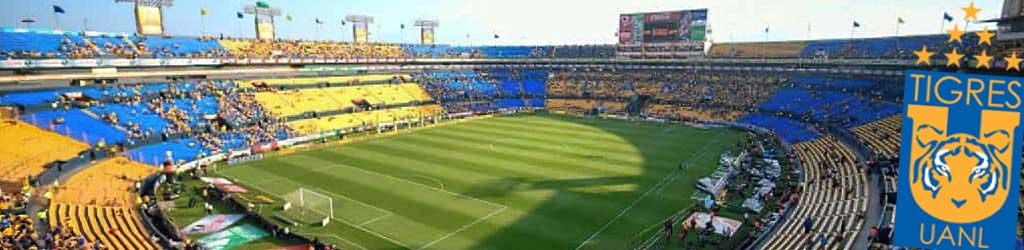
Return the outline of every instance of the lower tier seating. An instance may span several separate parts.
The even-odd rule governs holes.
[[[141,223],[135,210],[127,207],[108,207],[59,203],[52,203],[49,210],[50,226],[55,227],[59,225],[79,235],[85,236],[89,242],[100,242],[109,249],[120,250],[153,250],[160,249],[152,242],[148,233]]]
[[[445,110],[438,105],[425,105],[423,106],[407,107],[350,113],[332,116],[288,122],[288,125],[300,134],[310,134],[317,133],[321,131],[328,131],[387,123],[420,117],[428,117],[443,114]]]
[[[75,140],[55,133],[44,130],[21,121],[7,120],[0,122],[0,159],[0,181],[17,182],[22,180],[27,176],[34,176],[43,172],[45,164],[60,160],[69,160],[89,148],[87,144]]]
[[[888,158],[895,158],[899,153],[899,146],[901,142],[901,127],[902,115],[896,115],[883,119],[879,120],[851,129],[851,131],[860,142],[864,144],[876,155]]]
[[[804,179],[795,209],[765,244],[763,249],[774,250],[805,249],[851,249],[855,238],[862,229],[868,204],[868,183],[864,173],[852,150],[830,136],[824,138],[794,145],[794,151],[802,163]],[[819,239],[823,236],[828,237],[827,244],[821,245]],[[810,230],[804,227],[809,220],[811,225]]]

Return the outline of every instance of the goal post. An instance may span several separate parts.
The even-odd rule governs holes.
[[[284,207],[283,215],[290,218],[306,224],[316,223],[321,224],[329,219],[333,219],[333,198],[315,191],[300,187],[296,190],[288,193],[283,197],[286,203]]]

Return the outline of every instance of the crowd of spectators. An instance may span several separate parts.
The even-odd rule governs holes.
[[[265,40],[237,39],[225,39],[220,42],[232,56],[239,58],[325,58],[348,59],[389,58],[405,58],[404,52],[400,46],[395,44],[375,43],[357,43],[332,41],[278,40],[269,41]]]

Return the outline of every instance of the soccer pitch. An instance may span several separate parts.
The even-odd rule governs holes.
[[[299,227],[292,230],[350,249],[620,249],[633,245],[637,233],[660,224],[664,219],[694,203],[690,199],[696,180],[713,171],[721,154],[743,139],[742,132],[723,129],[699,129],[680,125],[546,115],[522,115],[487,118],[424,129],[419,131],[289,154],[225,168],[219,174],[239,181],[246,186],[279,197],[301,187],[330,196],[334,202],[333,221],[326,227]]]

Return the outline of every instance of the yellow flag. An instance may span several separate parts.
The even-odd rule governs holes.
[[[201,17],[202,16],[206,16],[208,14],[208,10],[204,7],[203,6],[200,10]]]

